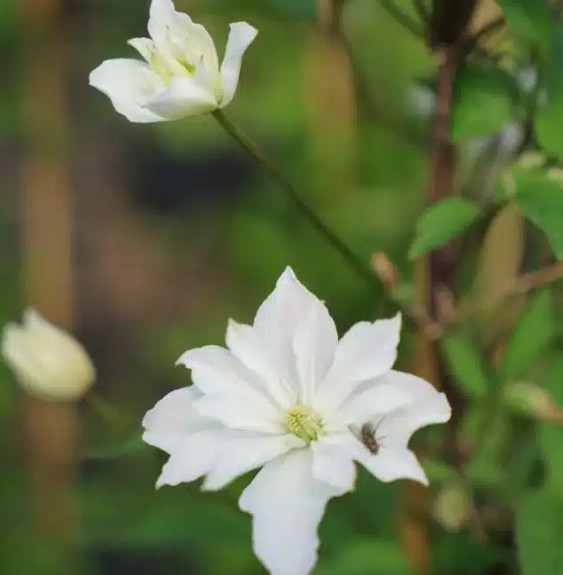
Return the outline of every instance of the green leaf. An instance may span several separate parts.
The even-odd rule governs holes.
[[[518,177],[515,182],[516,186],[515,204],[520,208],[527,218],[545,233],[552,249],[558,259],[563,259],[563,189],[560,183],[547,177],[544,173],[537,171],[527,173]]]
[[[452,465],[440,460],[430,459],[425,459],[424,464],[424,468],[427,476],[432,484],[437,483],[443,483],[447,481],[450,481],[459,477],[457,470]]]
[[[495,409],[483,402],[471,402],[462,419],[461,431],[462,445],[480,445],[474,455],[467,464],[466,477],[473,485],[489,489],[503,484],[504,480],[501,463],[499,457],[509,435],[509,428],[506,415],[499,409]]]
[[[563,573],[563,547],[561,543],[561,535],[563,531],[563,502],[561,494],[545,490],[528,494],[521,503],[516,514],[516,536],[522,575],[558,575]]]
[[[430,550],[432,554],[432,574],[481,575],[498,572],[498,564],[506,564],[509,559],[510,550],[497,544],[484,544],[478,541],[474,533],[466,530],[458,533],[441,532],[439,537],[435,537]]]
[[[496,69],[491,69],[468,65],[458,72],[454,85],[451,122],[451,138],[455,142],[470,138],[486,136],[496,133],[507,123],[514,120],[516,114],[515,105],[515,96],[517,89],[515,82],[508,74]]]
[[[471,397],[480,398],[487,394],[488,386],[488,378],[486,369],[482,361],[478,351],[472,343],[459,334],[452,333],[442,340],[442,350],[444,358],[454,378],[463,392]]]
[[[503,14],[513,35],[537,46],[541,49],[547,51],[549,42],[551,22],[550,9],[548,0],[498,0],[498,4],[502,8]]]
[[[553,422],[541,422],[539,426],[539,434],[540,444],[544,455],[547,468],[547,477],[546,481],[552,485],[559,486],[563,485],[563,427]],[[545,391],[550,394],[557,406],[563,407],[563,352],[560,352],[556,357],[545,375],[544,384]]]
[[[549,153],[556,156],[559,160],[563,160],[563,131],[561,127],[563,123],[563,75],[561,71],[563,64],[563,23],[559,22],[554,28],[551,40],[547,65],[542,77],[544,87],[547,92],[547,98],[540,105],[535,118],[535,132],[540,145]]]
[[[438,247],[446,243],[451,239],[465,230],[480,216],[480,209],[472,202],[456,197],[442,200],[429,208],[422,215],[417,222],[415,238],[409,252],[409,257],[414,258]]]
[[[507,346],[501,367],[501,373],[508,379],[520,376],[540,359],[552,341],[554,328],[553,321],[551,299],[549,292],[545,291],[535,296],[528,305],[524,313],[516,323],[513,334]]]
[[[367,541],[361,541],[347,547],[331,561],[327,562],[315,570],[315,575],[409,575],[410,571],[400,547],[397,543],[380,540],[371,540]]]

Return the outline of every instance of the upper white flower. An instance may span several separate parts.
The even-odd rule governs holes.
[[[231,24],[224,58],[220,67],[215,45],[210,35],[202,25],[194,23],[188,15],[175,10],[172,0],[152,0],[148,29],[150,38],[137,38],[129,40],[129,44],[139,52],[145,61],[130,59],[113,59],[104,62],[90,74],[90,84],[104,93],[110,98],[116,110],[130,121],[143,123],[164,121],[203,114],[228,105],[233,98],[237,87],[243,54],[257,34],[257,30],[248,24],[241,22]]]
[[[227,349],[212,345],[187,351],[177,362],[192,370],[193,386],[171,392],[144,416],[144,441],[171,454],[156,485],[174,485],[204,477],[203,489],[218,490],[236,477],[258,467],[264,466],[240,497],[240,508],[252,514],[254,551],[273,575],[306,575],[315,565],[318,545],[317,528],[328,500],[353,489],[356,473],[354,460],[364,465],[375,476],[386,483],[404,477],[427,484],[426,476],[408,445],[411,433],[427,424],[445,422],[450,418],[450,407],[445,396],[418,377],[392,370],[399,342],[400,318],[356,323],[339,342],[334,322],[323,303],[307,290],[288,267],[278,281],[274,291],[259,308],[252,326],[229,321],[226,337]]]
[[[2,329],[1,350],[3,358],[12,369],[21,385],[27,392],[42,399],[70,401],[79,399],[92,385],[95,379],[95,371],[92,361],[80,343],[69,334],[47,321],[31,308],[25,311],[22,326],[10,322]]]

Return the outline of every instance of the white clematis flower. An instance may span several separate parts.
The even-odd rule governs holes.
[[[355,482],[355,462],[361,463],[376,477],[386,482],[406,477],[427,485],[426,475],[408,445],[411,434],[425,425],[448,421],[451,409],[445,396],[419,377],[392,370],[399,341],[400,317],[372,322],[361,322],[353,326],[339,342],[334,322],[323,303],[307,290],[288,267],[278,281],[274,291],[259,308],[252,326],[230,321],[226,336],[227,349],[213,345],[187,351],[177,362],[192,370],[193,386],[171,392],[144,416],[144,441],[171,454],[156,485],[174,485],[204,477],[203,489],[218,490],[243,473],[263,467],[240,497],[239,507],[253,515],[253,550],[273,575],[305,575],[315,566],[318,544],[317,528],[328,500],[352,490]]]
[[[88,391],[95,381],[95,369],[92,361],[80,343],[69,334],[46,320],[37,312],[30,308],[24,312],[22,324],[9,323],[4,326],[1,333],[0,351],[5,362],[13,371],[22,387],[27,392],[42,399],[60,401],[74,401],[79,399]]]
[[[89,75],[90,84],[104,93],[110,98],[116,110],[132,122],[144,123],[166,121],[208,113],[228,105],[233,98],[237,87],[243,54],[257,35],[257,30],[245,22],[238,22],[230,25],[230,32],[223,61],[220,66],[213,39],[202,25],[194,23],[188,15],[175,10],[172,0],[152,0],[148,29],[150,38],[137,38],[129,40],[129,44],[138,51],[145,61],[130,59],[115,59],[105,61]]]

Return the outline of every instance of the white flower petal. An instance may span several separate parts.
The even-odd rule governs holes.
[[[222,108],[228,105],[232,100],[236,91],[239,79],[242,58],[246,50],[256,37],[258,31],[250,25],[244,22],[239,22],[230,24],[230,31],[223,61],[220,70],[223,86],[223,93],[220,106]]]
[[[298,324],[293,340],[293,348],[297,373],[299,379],[301,395],[301,402],[306,405],[311,405],[317,389],[323,380],[334,358],[334,354],[338,344],[338,336],[334,322],[323,303],[318,301],[308,307],[306,314]]]
[[[210,112],[217,108],[217,103],[215,95],[210,91],[199,84],[195,78],[191,77],[174,77],[166,89],[145,103],[147,109],[157,115],[168,120],[171,120],[200,115]]]
[[[23,328],[15,323],[8,323],[2,331],[1,353],[3,358],[13,371],[17,378],[25,389],[37,392],[41,390],[42,386],[41,382],[48,382],[54,385],[58,385],[49,374],[52,373],[52,369],[48,369],[48,365],[44,364],[40,357],[37,357]],[[48,362],[52,361],[48,353],[45,358]]]
[[[239,392],[246,394],[253,391],[268,399],[272,399],[267,390],[266,385],[255,372],[250,370],[236,357],[230,351],[218,346],[205,346],[201,348],[189,350],[182,355],[175,365],[182,364],[192,371],[192,380],[195,386],[204,394],[227,393],[231,394]]]
[[[288,407],[295,401],[295,393],[288,381],[289,377],[280,364],[278,359],[272,351],[266,340],[251,326],[237,323],[233,320],[229,320],[226,336],[226,343],[233,355],[249,369],[257,373],[265,383],[265,388],[270,396],[281,406]]]
[[[377,377],[390,370],[396,359],[400,335],[401,317],[398,313],[394,318],[369,322],[360,322],[356,324],[343,336],[338,345],[333,363],[326,377],[319,390],[319,402],[325,407],[330,407],[334,408],[341,404],[344,399],[354,392],[357,386],[363,382]]]
[[[162,399],[150,410],[146,414],[142,422],[144,430],[143,440],[149,444],[170,453],[189,435],[215,425],[212,421],[204,417],[194,408],[193,403],[200,395],[195,389],[186,387],[171,392]]]
[[[389,384],[401,389],[410,395],[410,400],[408,404],[385,416],[378,428],[378,436],[386,437],[385,444],[401,447],[406,447],[411,436],[416,430],[431,424],[447,422],[451,416],[451,408],[445,395],[439,392],[430,384],[424,380],[411,374],[395,371],[391,371],[380,378],[381,385]]]
[[[161,49],[166,46],[170,36],[174,36],[181,35],[192,22],[191,18],[187,14],[181,13],[176,11],[172,0],[152,0],[149,13],[148,31],[155,44]]]
[[[211,468],[215,459],[217,451],[223,438],[221,430],[204,430],[184,438],[181,442],[177,444],[172,452],[168,461],[163,467],[162,472],[157,481],[156,486],[158,488],[164,485],[177,485],[184,482],[191,482],[206,474]]]
[[[253,515],[253,545],[255,553],[272,575],[308,575],[316,561],[319,542],[317,531],[318,524],[322,518],[326,504],[330,498],[339,495],[339,491],[324,483],[316,480],[312,474],[312,452],[308,449],[297,449],[267,463],[244,491],[239,501],[239,507]]]
[[[408,392],[399,385],[395,385],[391,383],[380,383],[379,378],[370,381],[370,386],[362,385],[362,391],[345,400],[339,409],[338,414],[346,424],[355,423],[360,425],[380,416],[391,412],[410,403],[412,399]]]
[[[139,123],[163,122],[164,118],[154,111],[149,110],[144,106],[147,101],[154,97],[164,88],[164,84],[157,74],[145,63],[137,60],[127,59],[107,60],[90,73],[89,80],[90,85],[98,89],[109,97],[116,111],[126,117],[129,121]]]
[[[287,267],[277,281],[274,290],[260,306],[255,317],[254,326],[259,333],[266,337],[273,334],[277,339],[282,338],[287,340],[292,339],[296,326],[310,308],[321,302],[301,284],[290,267]]]
[[[377,454],[372,454],[365,448],[361,451],[357,452],[357,460],[363,465],[377,478],[383,482],[390,482],[399,479],[411,479],[428,486],[428,481],[424,472],[413,452],[407,449],[398,449],[381,446]]]
[[[277,373],[283,374],[286,381],[291,384],[295,392],[299,394],[303,392],[299,379],[298,369],[304,377],[312,370],[314,378],[320,376],[326,368],[326,364],[334,350],[334,342],[337,336],[334,323],[323,303],[299,282],[292,270],[288,267],[278,280],[274,290],[258,309],[254,322],[256,337],[266,345],[275,361]],[[318,341],[314,341],[320,328],[327,331]]]
[[[303,447],[304,442],[293,435],[266,435],[237,431],[229,434],[222,442],[214,463],[204,482],[203,489],[210,490],[219,490],[237,477],[256,468],[296,447]]]
[[[354,488],[356,473],[354,462],[349,452],[346,447],[338,443],[334,443],[327,439],[322,438],[317,441],[312,443],[311,447],[313,454],[313,474],[316,479],[330,485],[338,490],[342,493],[348,492]]]
[[[285,432],[283,424],[283,414],[277,409],[268,400],[256,393],[219,393],[205,395],[196,401],[194,405],[201,414],[220,422],[231,429],[235,429],[277,434]]]
[[[172,0],[152,0],[148,28],[151,37],[160,51],[173,56],[178,60],[187,62],[195,66],[202,57],[206,66],[211,70],[219,70],[218,59],[214,43],[208,32],[202,25],[194,23],[187,14],[176,11]]]
[[[138,51],[141,56],[150,64],[156,49],[154,42],[150,39],[146,38],[135,38],[128,40],[128,44]]]

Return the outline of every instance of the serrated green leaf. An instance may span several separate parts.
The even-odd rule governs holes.
[[[522,175],[516,179],[516,193],[514,199],[515,204],[519,207],[527,218],[545,233],[553,251],[558,259],[563,259],[563,188],[560,183],[547,177],[544,173],[537,171]]]
[[[511,338],[507,346],[501,367],[501,372],[504,377],[509,379],[521,376],[524,372],[542,358],[543,354],[552,342],[554,328],[553,323],[551,299],[548,291],[537,294],[529,303],[524,313],[517,321]]]
[[[401,549],[397,542],[376,540],[361,541],[347,547],[338,555],[315,570],[315,575],[409,575],[410,571]]]
[[[465,230],[480,216],[480,209],[470,201],[456,197],[443,200],[428,208],[417,221],[415,238],[409,252],[409,257],[414,258],[438,247],[446,243],[451,239]]]
[[[550,29],[551,25],[550,9],[548,0],[498,0],[498,3],[502,10],[504,16],[513,35],[537,46],[546,51],[549,44]]]
[[[548,63],[542,76],[543,86],[547,93],[547,98],[543,98],[543,103],[540,99],[540,105],[535,118],[535,130],[539,143],[545,150],[559,159],[563,160],[563,131],[561,127],[563,123],[563,75],[561,71],[563,64],[563,23],[559,22],[554,27],[549,50]]]
[[[452,103],[451,130],[451,137],[454,142],[460,141],[470,138],[482,137],[496,133],[507,123],[515,119],[516,113],[515,103],[516,85],[513,79],[505,73],[496,69],[491,69],[468,65],[458,72],[455,80]]]
[[[528,494],[522,501],[516,512],[516,534],[519,558],[523,575],[557,575],[563,573],[563,547],[561,543],[561,535],[563,531],[563,502],[561,494],[545,490]]]
[[[482,361],[477,348],[468,340],[459,334],[452,333],[443,339],[441,345],[444,358],[455,380],[462,392],[471,397],[480,398],[486,395],[489,386],[486,369]]]

